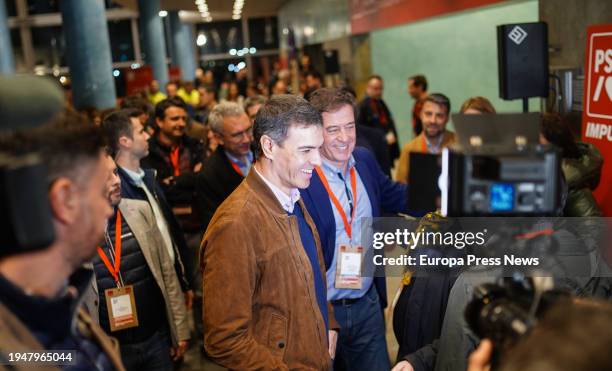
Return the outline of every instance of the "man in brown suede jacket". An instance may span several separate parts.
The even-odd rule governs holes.
[[[299,190],[309,185],[313,169],[321,163],[319,149],[323,143],[321,115],[302,98],[289,95],[273,96],[261,109],[255,118],[254,133],[256,163],[242,183],[217,210],[205,234],[201,248],[203,279],[205,349],[212,360],[229,369],[248,370],[331,369],[331,359],[334,355],[338,327],[326,297],[325,271],[318,234],[311,218],[301,200]]]

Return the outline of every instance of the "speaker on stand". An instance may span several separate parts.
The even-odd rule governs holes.
[[[500,98],[506,100],[523,99],[523,112],[528,112],[528,97],[547,97],[549,92],[548,43],[547,23],[543,22],[534,22],[532,23],[508,24],[497,26],[499,84]]]

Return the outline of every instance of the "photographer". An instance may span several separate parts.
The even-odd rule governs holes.
[[[533,329],[530,334],[509,351],[499,366],[500,371],[577,371],[608,370],[612,369],[612,356],[610,352],[612,348],[612,334],[609,330],[612,326],[612,307],[607,303],[583,300],[581,301],[559,303],[549,310],[544,317]],[[493,346],[490,340],[484,339],[476,350],[470,355],[468,371],[484,371],[490,369],[490,362],[493,351]]]
[[[47,171],[47,179],[30,179],[31,183],[41,181],[47,192],[55,239],[50,245],[36,250],[29,250],[8,255],[3,252],[0,266],[0,359],[10,360],[10,352],[33,352],[47,350],[72,350],[76,356],[71,364],[75,369],[92,370],[123,370],[116,341],[111,340],[91,319],[83,309],[79,309],[80,296],[90,283],[92,271],[80,267],[94,256],[97,244],[102,237],[106,219],[113,213],[106,197],[106,180],[109,175],[103,163],[103,142],[98,128],[89,125],[76,115],[61,115],[54,123],[42,128],[3,137],[0,146],[2,154],[17,157],[38,153]],[[15,366],[26,368],[29,364],[23,363]],[[4,221],[12,225],[16,221]],[[36,210],[28,210],[34,215]]]

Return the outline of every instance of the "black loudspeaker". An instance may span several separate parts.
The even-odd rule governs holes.
[[[534,23],[506,24],[497,26],[498,50],[498,62],[500,95],[502,99],[508,100],[531,97],[547,97],[549,92],[548,51],[548,39],[547,24],[543,21]]]

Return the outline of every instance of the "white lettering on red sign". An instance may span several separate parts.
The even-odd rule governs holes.
[[[610,125],[599,123],[588,122],[585,133],[585,137],[589,138],[598,139],[602,139],[604,138],[611,142],[612,142],[612,125]]]
[[[612,119],[612,40],[612,32],[591,34],[590,40],[589,61],[587,81],[588,81],[586,106],[588,116],[605,119]]]

